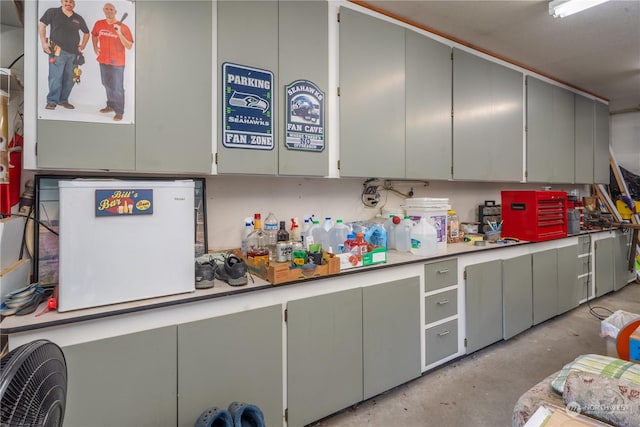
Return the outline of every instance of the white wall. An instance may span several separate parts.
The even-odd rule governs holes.
[[[252,217],[254,213],[261,213],[264,220],[271,210],[279,220],[285,220],[289,229],[291,217],[303,218],[313,214],[322,221],[326,216],[347,221],[370,219],[380,212],[381,208],[399,208],[405,199],[393,193],[381,190],[381,201],[377,208],[367,208],[360,202],[364,179],[293,178],[288,177],[221,176],[208,177],[206,182],[209,250],[215,250],[239,247],[241,234],[244,227],[244,218]],[[457,211],[461,221],[466,222],[477,221],[477,207],[487,200],[494,200],[500,205],[500,191],[507,189],[540,189],[542,184],[535,184],[432,181],[427,188],[417,184],[401,184],[393,187],[404,193],[413,185],[414,197],[449,198],[450,206]],[[588,187],[582,185],[556,186],[552,189],[566,191],[577,189],[581,195],[588,195]]]
[[[640,175],[640,112],[618,114],[611,116],[610,120],[611,126],[611,145],[618,165],[630,171],[635,174]]]

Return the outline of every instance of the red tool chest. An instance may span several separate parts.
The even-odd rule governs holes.
[[[501,233],[502,238],[513,237],[522,240],[537,242],[566,237],[568,225],[567,212],[567,193],[563,191],[522,190],[510,191],[501,191],[502,203],[502,217],[503,221]]]

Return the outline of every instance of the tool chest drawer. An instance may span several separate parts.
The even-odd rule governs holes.
[[[430,292],[442,288],[455,285],[457,284],[457,278],[458,274],[457,269],[457,259],[450,259],[427,264],[425,266],[425,291]]]
[[[457,289],[451,290],[432,295],[425,298],[425,324],[427,324],[435,322],[457,314]]]
[[[426,329],[425,334],[425,357],[426,365],[434,363],[448,356],[455,354],[458,349],[458,333],[457,318],[448,322]]]

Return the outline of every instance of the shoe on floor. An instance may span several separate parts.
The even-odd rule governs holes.
[[[233,420],[228,410],[219,408],[214,406],[203,411],[195,423],[195,427],[234,427]]]
[[[235,255],[230,254],[223,257],[223,259],[217,258],[215,260],[217,267],[215,273],[216,278],[224,281],[231,286],[240,286],[248,284],[247,275],[247,267],[244,261]]]
[[[201,263],[197,261],[195,263],[195,285],[196,289],[206,289],[214,287],[214,282],[216,267],[215,263]]]
[[[58,104],[67,109],[75,109],[74,105],[71,104],[67,102],[60,102],[62,103]]]
[[[123,115],[118,113],[116,113],[113,119],[115,121],[121,121],[123,119]]]
[[[55,109],[57,105],[54,103],[47,103],[45,107],[45,109],[49,110],[53,110]]]
[[[239,402],[236,401],[230,404],[228,410],[234,422],[234,427],[265,427],[264,415],[260,409],[256,405]]]
[[[114,109],[108,106],[99,110],[100,113],[109,113],[114,112]]]

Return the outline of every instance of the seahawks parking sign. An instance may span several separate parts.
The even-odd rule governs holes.
[[[306,80],[298,80],[285,87],[286,109],[286,133],[285,144],[288,149],[306,151],[315,151],[319,152],[323,151],[325,146],[324,127],[324,93],[313,82]]]
[[[223,63],[223,97],[224,101],[223,110],[223,146],[230,148],[237,148],[270,150],[274,148],[272,103],[273,105],[273,72],[230,63]]]

